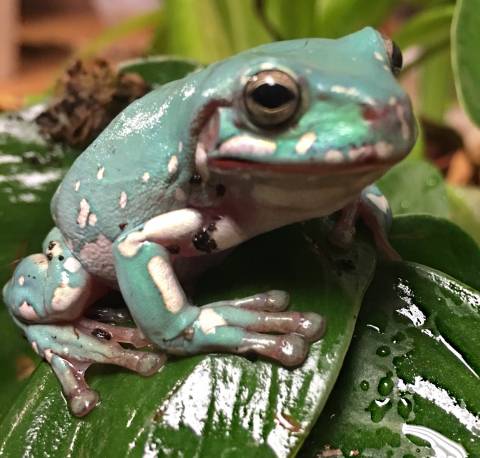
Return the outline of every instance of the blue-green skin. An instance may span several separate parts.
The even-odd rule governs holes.
[[[140,331],[161,351],[179,354],[193,354],[213,348],[228,351],[254,350],[288,364],[298,364],[305,356],[304,340],[289,333],[298,332],[310,341],[320,337],[321,319],[313,313],[301,317],[281,311],[286,305],[286,298],[276,291],[262,298],[270,305],[258,308],[231,302],[196,307],[189,303],[179,284],[168,283],[175,294],[173,299],[163,290],[159,273],[182,258],[192,263],[235,245],[252,236],[279,226],[340,210],[360,198],[371,210],[380,227],[389,217],[388,209],[377,189],[369,185],[410,151],[415,139],[415,126],[408,98],[392,74],[383,38],[369,27],[339,40],[305,39],[264,45],[212,65],[181,80],[164,85],[127,107],[75,162],[52,199],[51,211],[57,227],[46,237],[43,254],[23,259],[4,289],[4,299],[16,322],[21,326],[35,349],[51,363],[63,386],[73,412],[82,416],[95,405],[96,399],[87,388],[76,385],[69,363],[112,362],[123,365],[124,356],[111,356],[119,350],[91,334],[75,331],[71,325],[61,325],[54,322],[77,322],[88,306],[109,288],[118,286]],[[279,131],[264,132],[250,121],[242,104],[243,88],[249,77],[265,69],[280,69],[297,79],[302,92],[301,112],[292,124]],[[292,321],[284,340],[277,340],[273,348],[260,350],[250,340],[257,335],[249,331],[276,332],[279,328],[258,327],[255,323],[271,311]],[[171,219],[173,239],[168,229],[152,235],[146,223],[178,209],[179,218],[200,217],[200,225],[178,235],[182,220]],[[255,183],[262,183],[262,190],[287,190],[292,199],[283,219],[271,220],[281,202],[265,202]],[[214,117],[218,128],[206,154],[208,161],[199,160],[198,143]],[[363,162],[355,158],[355,150],[364,145],[382,145],[382,152]],[[163,360],[136,355],[145,366],[133,368],[141,373],[151,373]],[[203,231],[216,240],[216,248],[199,248],[192,239]],[[255,144],[253,149],[229,148],[240,136],[248,136]],[[294,205],[312,191],[318,199],[316,206]],[[281,347],[287,341],[294,346],[294,358],[289,361]],[[307,133],[315,140],[299,153],[300,139]],[[229,220],[242,229],[243,237],[229,233]],[[227,230],[219,223],[217,232],[204,229],[221,217]],[[233,166],[215,159],[246,160]],[[375,120],[365,118],[366,107],[373,108]],[[70,271],[63,266],[68,257],[80,261],[81,267],[69,260]],[[324,189],[336,188],[331,197],[321,198]],[[154,272],[147,267],[154,257],[159,270]],[[239,209],[250,204],[254,218]],[[311,187],[305,187],[306,175],[313,175]],[[61,295],[66,282],[73,291]],[[190,179],[200,173],[201,185]],[[274,151],[264,152],[265,145],[274,145]],[[297,195],[291,189],[302,182]],[[61,298],[52,306],[56,293]],[[225,194],[217,189],[222,184]],[[104,354],[100,360],[95,352]],[[200,318],[203,309],[209,311]]]

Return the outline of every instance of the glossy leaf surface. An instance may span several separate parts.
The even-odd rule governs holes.
[[[199,68],[199,64],[193,61],[181,58],[177,58],[170,56],[151,56],[153,57],[142,58],[126,61],[120,64],[118,68],[121,73],[126,73],[130,72],[139,74],[145,81],[151,84],[155,87],[181,78],[194,71]]]
[[[61,395],[59,387],[49,368],[44,363],[35,373],[0,426],[0,454],[21,455],[32,449],[45,455],[64,456],[72,449],[77,456],[87,453],[91,456],[139,456],[148,452],[165,454],[170,450],[178,451],[176,456],[215,456],[229,452],[228,456],[242,456],[247,452],[253,456],[291,456],[305,438],[326,401],[337,376],[350,341],[362,297],[373,273],[375,256],[369,243],[359,241],[349,253],[337,252],[322,243],[327,228],[316,223],[301,228],[294,226],[257,239],[236,250],[221,268],[211,271],[201,283],[196,301],[201,304],[222,298],[242,296],[274,288],[284,288],[292,294],[292,309],[316,311],[327,317],[328,329],[325,338],[313,345],[308,359],[304,365],[294,370],[288,370],[266,361],[250,361],[245,358],[232,356],[209,356],[171,360],[155,377],[145,378],[118,370],[102,371],[91,376],[92,386],[101,393],[102,403],[87,418],[80,420],[71,416]],[[109,431],[99,436],[97,431]]]
[[[381,265],[369,290],[342,373],[329,401],[300,456],[314,456],[328,447],[341,449],[347,457],[353,452],[368,457],[414,457],[439,456],[464,457],[466,452],[473,456],[480,455],[480,357],[480,336],[478,332],[480,324],[480,293],[442,273],[420,265],[405,263]]]
[[[38,251],[45,235],[52,225],[49,208],[51,196],[64,172],[73,158],[73,154],[64,152],[61,148],[49,146],[39,134],[29,119],[37,108],[33,108],[23,114],[27,120],[22,119],[21,115],[4,116],[0,117],[0,217],[3,228],[0,232],[0,282],[2,287],[14,270],[14,261],[32,252]],[[34,368],[38,360],[12,322],[3,305],[0,309],[0,332],[3,342],[0,356],[0,418],[2,418],[11,402],[24,384],[25,380]]]

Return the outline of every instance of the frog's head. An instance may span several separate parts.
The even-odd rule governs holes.
[[[205,148],[208,168],[222,174],[241,173],[245,175],[312,175],[321,176],[372,175],[374,180],[409,153],[416,139],[416,127],[409,98],[397,82],[396,77],[402,65],[401,53],[396,46],[373,29],[367,28],[340,39],[304,39],[268,44],[243,53],[213,68],[208,77],[221,89],[223,102],[205,124],[200,137],[200,146],[209,145]]]

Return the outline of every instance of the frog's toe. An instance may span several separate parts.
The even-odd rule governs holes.
[[[274,336],[273,343],[260,349],[257,347],[256,351],[264,356],[277,361],[287,367],[293,367],[302,364],[308,353],[309,345],[301,336],[294,334],[286,334],[288,335]]]
[[[308,342],[313,342],[318,340],[322,338],[325,332],[326,328],[326,320],[321,316],[315,313],[303,313],[299,321],[299,326],[296,331],[297,333],[302,335]]]
[[[255,310],[259,310],[269,312],[281,311],[286,309],[289,305],[290,297],[286,291],[280,290],[272,290],[257,294],[239,299],[219,301],[208,305],[209,307],[213,308],[229,306],[242,309]]]
[[[75,394],[68,400],[70,409],[73,415],[80,417],[87,415],[99,402],[99,397],[98,393],[92,390],[88,389]]]
[[[166,355],[162,354],[158,354],[145,352],[143,356],[139,359],[136,371],[140,374],[146,376],[150,376],[154,374],[165,364],[166,360]]]

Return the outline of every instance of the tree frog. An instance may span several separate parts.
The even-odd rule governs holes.
[[[191,303],[184,288],[188,280],[232,248],[257,235],[290,224],[337,213],[331,242],[346,246],[353,238],[355,221],[360,216],[372,230],[378,247],[394,257],[386,237],[389,215],[388,203],[373,183],[411,150],[417,134],[410,101],[395,79],[402,59],[397,47],[370,27],[339,39],[301,39],[267,44],[244,52],[154,90],[128,106],[76,160],[52,198],[51,210],[55,226],[45,239],[42,252],[21,260],[2,294],[12,316],[38,354],[48,361],[60,382],[72,413],[82,417],[98,403],[99,395],[88,386],[83,376],[91,363],[117,364],[145,375],[154,374],[165,362],[166,354],[189,355],[210,351],[237,353],[255,352],[289,367],[303,363],[310,343],[321,338],[326,326],[319,314],[288,312],[288,292],[274,290],[239,299],[197,306]],[[129,328],[85,318],[86,311],[102,296],[115,287],[120,290],[137,328]],[[155,352],[138,349],[152,344]]]

